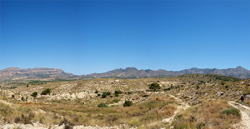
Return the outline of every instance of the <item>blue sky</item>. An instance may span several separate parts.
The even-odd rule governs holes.
[[[250,1],[245,0],[241,1],[226,1],[222,0],[190,1],[132,1],[68,1],[12,1],[0,0],[0,69],[11,67],[29,68],[40,67],[60,68],[67,72],[78,74],[86,74],[96,72],[103,72],[117,68],[136,67],[139,69],[153,69],[180,70],[193,67],[204,68],[226,68],[240,66],[250,69]]]

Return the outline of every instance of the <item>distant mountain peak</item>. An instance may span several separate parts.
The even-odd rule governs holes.
[[[236,69],[244,69],[244,70],[246,69],[241,66],[237,66]]]
[[[127,67],[126,70],[137,70],[137,68],[135,67]]]

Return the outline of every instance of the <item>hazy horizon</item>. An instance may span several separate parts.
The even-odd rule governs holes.
[[[177,71],[194,67],[199,68],[215,68],[220,69],[233,68],[240,66],[250,70],[250,1],[167,1],[84,1],[21,1],[8,1],[2,0],[0,4],[0,69],[4,69],[10,67],[29,68],[40,67],[57,68],[78,75],[104,72],[119,68],[134,67],[138,69],[150,69],[155,70],[162,69],[170,71]]]

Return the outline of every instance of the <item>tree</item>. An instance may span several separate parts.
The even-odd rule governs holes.
[[[155,82],[151,84],[149,88],[154,90],[155,92],[156,90],[161,88],[159,84]]]

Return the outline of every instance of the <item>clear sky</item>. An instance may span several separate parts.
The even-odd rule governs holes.
[[[78,74],[86,74],[96,72],[104,72],[117,68],[136,67],[139,69],[153,69],[180,70],[193,67],[204,68],[226,68],[240,66],[250,69],[250,1],[246,0],[237,1],[213,0],[198,1],[194,0],[190,1],[185,0],[177,1],[147,1],[139,0],[135,1],[131,0],[127,1],[79,1],[63,1],[53,0],[37,1],[27,0],[29,1],[0,0],[0,70],[9,67],[29,68],[40,67],[59,68],[67,72]]]

